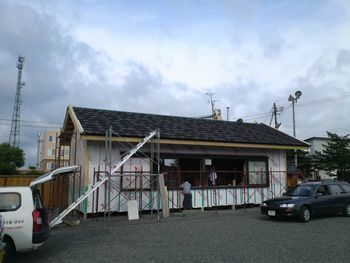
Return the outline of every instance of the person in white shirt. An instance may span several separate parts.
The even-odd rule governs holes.
[[[184,183],[179,186],[181,187],[184,195],[183,204],[183,209],[192,209],[192,199],[191,188],[191,184],[187,181],[184,182]]]
[[[214,186],[216,185],[217,175],[215,171],[215,167],[213,167],[215,166],[211,167],[209,176],[208,177],[208,185],[210,186]]]

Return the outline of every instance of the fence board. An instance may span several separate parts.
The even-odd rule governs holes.
[[[68,177],[64,176],[55,179],[49,182],[39,185],[38,189],[39,189],[44,205],[48,209],[52,209],[59,208],[60,211],[68,206]],[[29,186],[30,182],[40,176],[38,175],[0,175],[0,187],[23,186]]]

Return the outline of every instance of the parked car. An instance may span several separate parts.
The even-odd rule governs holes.
[[[70,173],[75,170],[78,166],[71,166],[59,168],[32,181],[29,187],[0,187],[0,214],[4,221],[4,225],[3,242],[6,244],[5,249],[5,258],[10,258],[14,252],[22,252],[38,248],[49,238],[49,230],[48,217],[39,193],[37,186],[52,179],[61,174]]]
[[[264,201],[261,206],[261,213],[270,217],[270,218],[283,217],[293,217],[297,218],[302,222],[308,222],[312,217],[326,215],[341,213],[345,216],[350,217],[350,184],[345,182],[327,180],[320,182],[313,182],[303,183],[295,186],[282,196],[277,198],[274,198]]]

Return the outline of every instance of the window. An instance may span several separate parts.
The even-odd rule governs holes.
[[[313,193],[315,188],[316,188],[316,185],[297,185],[287,192],[287,195],[290,196],[309,196]],[[317,191],[317,192],[321,191],[325,191],[325,190],[324,186],[321,186]],[[323,187],[323,189],[319,189],[322,187]]]
[[[46,169],[47,168],[49,170],[54,169],[55,168],[55,164],[52,162],[48,162],[47,165]]]
[[[51,136],[51,134],[48,138],[49,143],[50,142],[53,142],[54,140],[54,136]]]
[[[0,212],[14,211],[18,209],[21,205],[21,197],[19,193],[0,193]]]
[[[55,156],[55,149],[49,148],[47,151],[47,155],[50,156]]]
[[[328,189],[325,185],[321,185],[316,192],[316,194],[327,195],[329,195],[330,194]]]
[[[40,197],[39,191],[36,189],[34,190],[33,191],[33,198],[35,209],[38,210],[43,209],[43,205]]]
[[[226,158],[212,158],[212,165],[206,165],[205,184],[206,186],[209,182],[207,180],[212,170],[215,170],[217,177],[216,184],[219,186],[230,186],[241,185],[245,184],[246,180],[245,173],[244,174],[246,164],[246,160],[242,159],[238,159]]]
[[[178,160],[176,159],[162,159],[161,162],[161,170],[164,174],[164,176],[165,184],[169,187],[176,187],[179,183],[177,177],[177,172]]]
[[[348,184],[342,184],[341,186],[344,190],[346,193],[350,193],[350,185]]]
[[[178,188],[181,183],[187,181],[194,187],[209,186],[209,175],[213,169],[217,175],[216,182],[216,186],[221,187],[228,187],[244,185],[253,186],[260,185],[258,186],[268,185],[268,161],[267,157],[262,157],[258,156],[254,157],[243,157],[239,158],[235,157],[231,158],[226,156],[216,156],[190,157],[170,158],[173,156],[169,155],[161,160],[161,171],[164,175],[165,183],[169,189],[174,188]]]
[[[248,161],[248,184],[252,185],[261,184],[266,184],[267,182],[267,162],[265,161]]]
[[[330,194],[334,195],[338,195],[342,193],[344,191],[339,187],[341,186],[334,184],[330,184],[332,185],[328,185],[328,188],[330,192]]]

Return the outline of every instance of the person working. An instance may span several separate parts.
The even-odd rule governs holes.
[[[210,169],[210,173],[208,177],[208,185],[210,186],[214,186],[216,185],[217,175],[215,171],[215,167],[214,166]]]
[[[181,187],[184,195],[183,204],[183,209],[192,209],[192,199],[191,188],[191,184],[187,181],[184,182],[184,183],[179,186]]]

